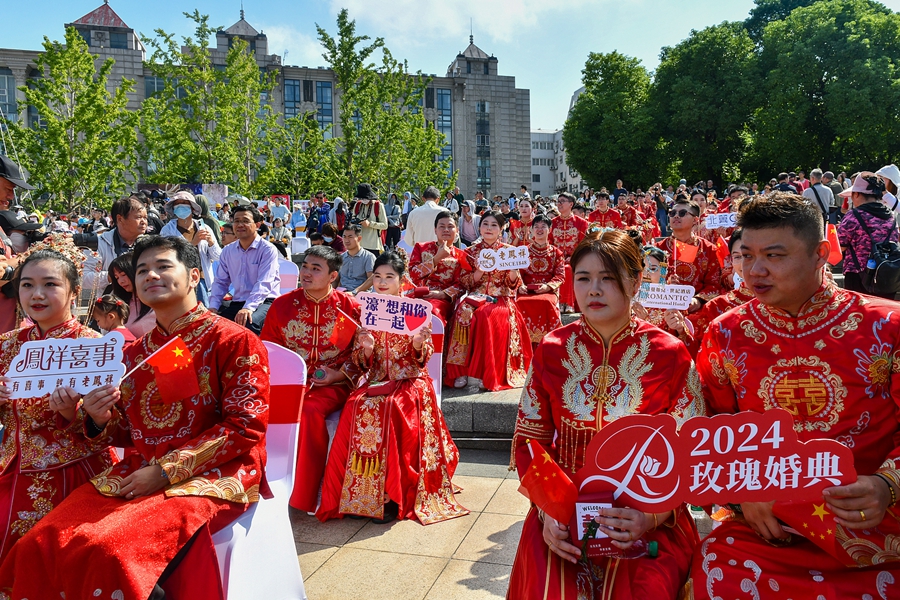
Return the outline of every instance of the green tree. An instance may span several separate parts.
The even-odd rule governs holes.
[[[644,185],[648,182],[657,180],[661,171],[659,146],[661,137],[656,133],[648,101],[651,85],[651,76],[638,59],[613,52],[608,54],[591,53],[582,72],[585,89],[576,102],[564,126],[563,137],[569,163],[592,187],[611,186],[616,179],[622,179],[629,185]]]
[[[336,142],[329,134],[331,130],[322,131],[313,113],[285,119],[283,126],[277,126],[269,133],[272,149],[259,180],[266,193],[287,193],[299,198],[316,191],[338,189],[333,183],[342,177],[338,174]]]
[[[765,103],[757,110],[755,151],[752,161],[755,169],[763,175],[787,169],[820,167],[835,170],[879,166],[894,161],[900,152],[900,16],[879,3],[868,0],[827,0],[794,11],[783,20],[770,23],[764,31],[761,69],[767,74],[762,96]]]
[[[744,25],[752,39],[756,42],[760,42],[766,25],[771,22],[785,19],[795,8],[808,6],[815,3],[817,0],[754,0],[755,7],[751,9],[750,14],[744,22]]]
[[[195,33],[180,42],[172,35],[158,28],[155,38],[143,37],[143,42],[153,51],[145,67],[164,83],[164,88],[145,100],[141,113],[142,155],[147,164],[146,180],[156,183],[227,183],[241,193],[253,194],[258,191],[257,179],[265,164],[270,148],[268,134],[276,128],[276,119],[266,99],[275,86],[275,72],[261,73],[248,43],[236,38],[227,54],[224,67],[214,64],[207,43],[218,28],[209,26],[209,17],[196,11],[184,15],[195,24]]]
[[[323,57],[334,72],[339,103],[336,179],[333,188],[351,196],[357,183],[370,182],[381,193],[405,189],[416,189],[425,185],[453,185],[455,174],[448,176],[450,162],[440,160],[441,149],[445,143],[444,136],[427,123],[421,105],[429,80],[420,73],[410,74],[407,63],[395,60],[380,37],[366,45],[370,37],[356,34],[356,25],[344,8],[337,17],[337,37],[333,37],[323,28],[317,25],[319,39],[325,50]],[[370,60],[377,51],[381,51],[381,62],[379,66]]]
[[[662,48],[660,64],[655,74],[651,96],[657,131],[666,139],[666,154],[671,162],[679,164],[680,175],[691,181],[711,179],[723,182],[723,175],[732,181],[737,177],[734,169],[744,158],[750,137],[750,121],[759,102],[757,91],[761,82],[755,45],[741,23],[724,23],[698,31],[692,31],[688,38],[675,46]]]
[[[80,34],[73,28],[67,28],[64,44],[44,38],[44,52],[35,59],[36,70],[43,75],[21,89],[25,95],[24,115],[32,106],[40,118],[32,129],[18,122],[6,122],[22,164],[31,174],[30,182],[37,188],[36,194],[50,193],[50,206],[67,211],[86,205],[110,206],[113,198],[124,193],[128,180],[133,177],[136,163],[135,115],[126,109],[133,82],[126,79],[110,93],[108,79],[115,61],[110,57],[99,68]]]

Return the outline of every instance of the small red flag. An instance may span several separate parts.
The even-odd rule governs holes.
[[[699,246],[694,246],[681,242],[676,239],[675,242],[675,255],[673,259],[673,262],[693,263],[696,258],[699,248]]]
[[[718,236],[718,239],[716,243],[716,254],[720,267],[724,268],[726,260],[730,253],[728,247],[728,243],[722,236]]]
[[[196,372],[193,367],[193,362],[191,353],[182,339],[176,336],[144,361],[153,368],[158,391],[163,402],[172,403],[199,394],[200,390]]]
[[[528,441],[533,458],[521,480],[521,484],[526,488],[531,501],[546,514],[563,524],[568,524],[574,512],[578,491],[575,485],[544,448],[536,440]]]
[[[333,344],[343,351],[351,344],[357,331],[358,325],[350,316],[338,308],[338,315],[335,321],[329,340]]]
[[[454,247],[453,251],[455,257],[459,263],[462,269],[467,272],[471,272],[474,270],[468,259],[468,255],[466,251],[459,248]]]
[[[831,247],[828,259],[828,263],[832,265],[837,265],[843,258],[840,244],[837,232],[837,227],[833,224],[829,224],[827,230],[828,231],[827,238]]]

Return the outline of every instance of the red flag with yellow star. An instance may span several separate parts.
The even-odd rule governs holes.
[[[568,524],[574,512],[578,491],[575,485],[538,441],[528,440],[529,448],[533,458],[521,480],[521,484],[525,487],[532,502],[546,514],[563,524]]]
[[[816,502],[775,502],[772,513],[784,523],[846,566],[855,567],[861,566],[853,557],[858,546],[862,546],[887,549],[885,527],[892,528],[892,522],[896,525],[897,519],[888,514],[882,524],[871,529],[859,530],[846,529],[835,522],[834,516],[823,499]]]
[[[156,383],[161,399],[166,403],[172,403],[199,394],[199,382],[193,366],[192,356],[184,341],[177,336],[162,346],[144,361],[154,369]]]
[[[329,338],[329,342],[333,344],[343,351],[353,341],[358,325],[351,317],[337,307],[338,314],[332,332]]]

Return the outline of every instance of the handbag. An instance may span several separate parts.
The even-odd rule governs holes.
[[[861,281],[864,288],[868,293],[881,296],[889,296],[900,292],[900,244],[889,240],[893,231],[889,231],[886,238],[880,242],[875,242],[871,231],[857,209],[853,209],[857,221],[870,240],[872,247],[871,253],[864,269],[860,274]],[[856,262],[862,267],[851,244],[850,249]]]

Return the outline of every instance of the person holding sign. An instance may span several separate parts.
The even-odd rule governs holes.
[[[300,272],[300,288],[275,300],[261,332],[261,340],[273,342],[294,351],[305,359],[311,383],[305,398],[301,415],[296,474],[290,505],[299,510],[312,513],[316,510],[318,493],[325,469],[329,438],[325,420],[330,414],[341,409],[355,386],[359,373],[351,360],[352,344],[360,317],[360,305],[349,295],[333,288],[343,261],[331,247],[312,246],[306,253]]]
[[[353,349],[353,361],[366,375],[366,382],[350,396],[343,411],[329,455],[322,491],[322,502],[316,516],[322,521],[347,515],[372,517],[377,524],[385,524],[397,519],[417,519],[425,525],[463,516],[469,512],[456,501],[451,480],[460,457],[436,400],[432,381],[428,374],[427,364],[434,350],[431,337],[431,318],[411,335],[361,329],[357,333]],[[406,265],[399,254],[389,251],[376,258],[373,280],[374,291],[381,295],[400,296]]]
[[[0,558],[5,557],[16,542],[63,500],[73,490],[113,464],[115,456],[105,441],[88,439],[84,433],[84,412],[66,398],[48,388],[36,390],[34,397],[11,400],[11,380],[0,375],[0,422],[3,426],[4,437],[0,452],[0,531],[3,537],[0,546]],[[80,291],[81,277],[79,270],[85,258],[73,245],[42,242],[38,244],[24,257],[14,280],[20,307],[35,324],[0,335],[0,374],[8,373],[22,345],[28,341],[52,339],[99,338],[95,331],[81,325],[70,310]]]
[[[469,377],[481,380],[483,388],[492,391],[523,386],[532,354],[526,326],[514,300],[522,281],[518,269],[485,271],[477,260],[483,249],[509,251],[514,248],[501,242],[500,237],[505,219],[499,211],[487,211],[482,216],[480,224],[481,241],[465,250],[470,268],[461,274],[460,282],[468,292],[466,299],[458,306],[454,315],[446,361],[448,377],[456,388],[466,387]]]
[[[455,302],[464,291],[459,283],[463,262],[467,260],[464,252],[453,246],[458,231],[456,219],[449,211],[441,211],[435,218],[435,231],[437,241],[419,243],[415,245],[410,260],[410,277],[414,284],[420,288],[427,288],[427,293],[416,292],[415,297],[423,298],[432,304],[434,313],[445,325],[449,322]],[[466,261],[465,267],[470,267]]]
[[[231,523],[269,490],[264,474],[269,392],[266,350],[254,333],[208,311],[197,302],[195,289],[200,280],[201,260],[196,248],[182,237],[147,236],[137,241],[134,251],[137,294],[155,311],[158,327],[125,349],[126,374],[119,387],[100,386],[81,398],[72,388],[60,388],[59,398],[67,402],[83,401],[84,431],[94,442],[134,447],[123,460],[75,490],[14,547],[0,568],[0,589],[15,598],[92,598],[102,589],[108,597],[136,599],[175,597],[217,597],[220,582],[211,534]]]
[[[529,244],[530,266],[522,271],[523,284],[519,289],[516,304],[525,321],[532,344],[537,344],[546,334],[562,325],[560,315],[558,290],[564,282],[566,261],[561,251],[549,244],[548,239],[552,222],[550,218],[544,215],[538,215],[532,222],[533,241]]]
[[[700,383],[687,350],[680,341],[632,315],[630,305],[642,282],[642,256],[633,240],[622,231],[591,232],[572,254],[576,297],[583,312],[580,320],[549,333],[535,350],[535,357],[521,398],[513,441],[513,464],[521,478],[534,467],[540,468],[553,459],[570,478],[583,466],[589,442],[604,426],[625,415],[670,413],[680,422],[705,413]],[[687,577],[692,554],[700,540],[692,519],[684,508],[656,514],[620,507],[600,509],[594,520],[616,548],[626,553],[636,540],[657,541],[657,557],[582,559],[581,541],[571,540],[568,524],[562,524],[532,507],[525,521],[507,592],[508,600],[574,600],[578,598],[607,598],[640,599],[677,597]],[[530,456],[528,440],[540,442],[548,456]]]
[[[779,192],[743,201],[738,212],[743,277],[756,298],[714,320],[706,334],[697,362],[712,413],[761,412],[781,407],[791,413],[799,441],[827,438],[841,442],[852,451],[857,479],[854,483],[826,488],[816,499],[731,505],[719,518],[725,521],[703,544],[693,561],[692,586],[694,598],[749,598],[753,589],[763,598],[891,598],[900,596],[900,554],[895,541],[900,533],[900,445],[898,353],[900,349],[900,304],[842,289],[822,276],[830,249],[823,235],[823,213],[797,194]],[[811,460],[793,465],[785,452],[785,459],[740,477],[741,485],[788,487],[796,480],[835,478],[833,462]],[[778,448],[785,436],[770,428],[734,443]],[[703,485],[727,484],[727,472],[725,480],[705,476]],[[718,445],[728,449],[727,439]]]
[[[670,333],[679,339],[690,349],[694,344],[694,338],[692,326],[686,324],[686,311],[669,308],[659,308],[645,307],[638,299],[632,304],[634,315]],[[665,285],[666,281],[667,265],[665,252],[653,246],[647,246],[642,249],[644,266],[642,279],[642,283]]]
[[[698,311],[704,303],[724,292],[721,287],[721,268],[716,255],[715,246],[705,239],[697,237],[692,231],[700,213],[700,209],[696,202],[678,198],[669,212],[670,224],[673,235],[657,243],[657,247],[665,251],[669,261],[668,278],[667,283],[694,286],[695,296],[688,310],[690,314]]]

